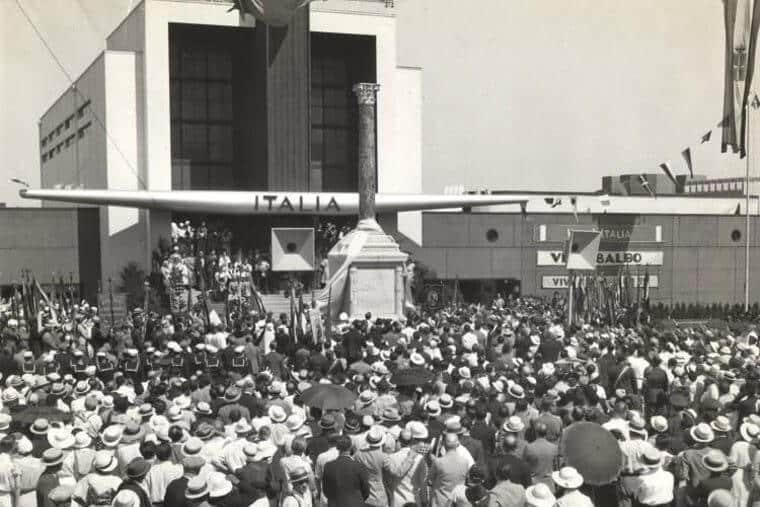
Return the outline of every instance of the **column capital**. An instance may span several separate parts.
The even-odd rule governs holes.
[[[357,83],[351,88],[357,97],[358,103],[361,105],[374,105],[376,102],[377,93],[380,89],[380,85],[376,83]]]

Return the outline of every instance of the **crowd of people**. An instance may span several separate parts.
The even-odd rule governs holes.
[[[760,506],[760,382],[758,333],[751,326],[736,335],[717,327],[671,328],[610,326],[602,321],[564,326],[564,306],[537,298],[498,298],[490,306],[458,304],[394,319],[338,317],[317,340],[309,322],[293,327],[287,315],[255,314],[232,328],[208,322],[194,313],[148,317],[137,307],[122,329],[101,330],[97,309],[82,302],[65,315],[45,314],[37,321],[6,313],[0,317],[0,374],[0,506],[221,506],[225,507],[486,506]],[[571,454],[571,439],[590,426],[609,437],[618,460],[601,471],[609,475],[603,483],[590,471],[599,450],[589,449],[584,457]]]

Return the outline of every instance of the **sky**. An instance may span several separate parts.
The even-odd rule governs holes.
[[[396,0],[399,65],[423,67],[423,192],[440,192],[448,185],[463,185],[469,189],[591,191],[598,189],[603,175],[633,172],[656,172],[660,162],[670,161],[676,173],[685,172],[680,151],[691,146],[696,172],[714,177],[743,176],[744,164],[733,155],[720,153],[719,132],[714,130],[712,143],[699,145],[700,137],[720,120],[722,112],[724,38],[721,0],[481,0],[475,3],[458,0]],[[11,176],[39,185],[38,119],[46,109],[69,85],[19,10],[17,1],[25,8],[70,74],[77,77],[105,47],[105,39],[137,0],[0,0],[0,114],[0,201],[12,206],[28,204],[17,198],[17,187],[6,183]]]

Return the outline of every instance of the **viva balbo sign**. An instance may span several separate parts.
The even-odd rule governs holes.
[[[659,276],[650,274],[648,284],[644,283],[647,275],[632,275],[624,276],[624,283],[626,287],[642,287],[647,286],[650,288],[659,288]],[[545,275],[541,277],[541,288],[546,289],[560,289],[567,288],[569,283],[569,277],[566,275]],[[608,286],[613,287],[618,285],[620,276],[604,276],[603,279]]]
[[[663,251],[640,251],[632,250],[610,251],[604,251],[600,250],[597,254],[596,259],[596,263],[598,267],[605,266],[661,266],[663,263]],[[537,266],[564,266],[566,263],[566,258],[563,250],[539,250],[537,253]]]

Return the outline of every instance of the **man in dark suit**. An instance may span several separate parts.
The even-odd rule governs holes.
[[[328,500],[328,507],[355,507],[364,505],[370,494],[370,488],[366,469],[351,457],[352,442],[349,436],[343,435],[337,438],[338,458],[325,466],[323,480],[323,492]]]
[[[356,320],[350,330],[343,336],[342,345],[345,352],[348,363],[351,364],[361,359],[362,359],[362,351],[363,345],[366,340],[365,336],[359,331],[360,325]]]

